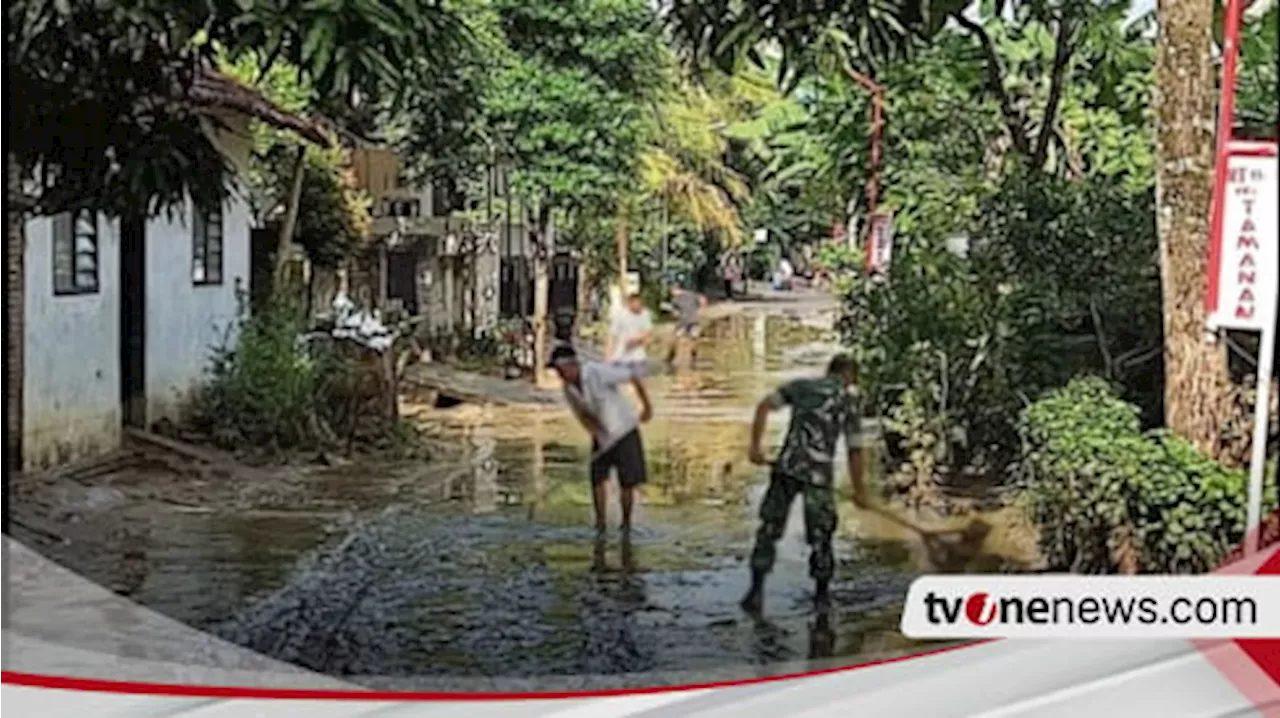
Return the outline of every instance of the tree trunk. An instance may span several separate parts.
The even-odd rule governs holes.
[[[625,294],[628,269],[629,249],[629,231],[627,219],[623,209],[619,208],[616,218],[615,227],[615,239],[617,256],[619,284],[623,289],[623,294]]]
[[[533,246],[532,270],[534,283],[532,320],[533,328],[533,361],[532,374],[535,385],[541,386],[546,383],[545,364],[548,358],[548,306],[550,281],[548,259],[548,251],[551,227],[549,208],[544,207],[539,213],[536,224]]]
[[[279,296],[278,292],[283,291],[283,283],[291,245],[298,217],[300,199],[305,173],[305,158],[306,148],[304,144],[298,148],[294,164],[289,195],[277,245],[273,278],[273,294]]]
[[[591,263],[585,255],[580,260],[578,266],[578,280],[575,288],[576,298],[576,325],[582,327],[590,323],[590,292],[591,284],[594,280],[592,271],[590,267]]]
[[[25,249],[24,214],[18,201],[21,191],[21,175],[16,156],[6,152],[6,260],[4,288],[4,378],[6,411],[5,474],[3,533],[9,534],[8,487],[9,477],[23,469],[23,445],[24,372],[25,296],[24,253]]]
[[[1160,0],[1158,8],[1159,30],[1157,41],[1157,225],[1161,261],[1165,352],[1165,425],[1215,458],[1224,455],[1223,428],[1233,413],[1232,387],[1227,374],[1225,347],[1206,342],[1203,295],[1207,273],[1207,247],[1214,167],[1214,65],[1211,54],[1213,6],[1191,0]]]

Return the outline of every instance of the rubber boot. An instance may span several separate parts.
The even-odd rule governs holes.
[[[765,574],[752,570],[752,578],[751,587],[746,595],[742,600],[740,604],[741,608],[750,615],[759,615],[763,609],[763,595],[765,578]]]

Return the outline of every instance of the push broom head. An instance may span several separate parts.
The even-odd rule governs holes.
[[[981,519],[975,519],[963,528],[922,534],[929,559],[936,569],[943,572],[962,572],[976,558],[981,555],[985,543],[992,530],[991,524]]]

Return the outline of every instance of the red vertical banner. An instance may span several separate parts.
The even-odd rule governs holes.
[[[1245,2],[1241,0],[1226,0],[1222,52],[1222,71],[1216,143],[1215,166],[1215,181],[1211,213],[1208,271],[1205,300],[1206,316],[1212,318],[1217,311],[1222,258],[1223,226],[1227,182],[1229,171],[1229,152],[1234,126],[1234,103],[1237,86],[1240,26]]]

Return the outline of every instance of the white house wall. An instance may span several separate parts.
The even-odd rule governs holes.
[[[39,469],[110,451],[120,445],[122,427],[120,347],[120,242],[118,221],[98,218],[98,292],[86,294],[54,295],[52,259],[53,218],[37,218],[26,222],[23,417],[24,465],[29,469]],[[234,341],[238,309],[237,286],[247,287],[250,265],[250,217],[244,201],[232,198],[224,208],[222,285],[195,285],[192,280],[193,246],[190,206],[171,217],[163,215],[148,221],[146,244],[145,386],[148,424],[162,418],[176,418],[194,389],[206,378],[215,347]]]
[[[53,287],[53,218],[36,218],[25,223],[25,276],[23,422],[24,463],[27,469],[46,467],[116,448],[120,440],[121,424],[119,248],[119,223],[98,218],[98,293],[54,296]]]
[[[223,249],[222,284],[198,285],[192,282],[193,248],[192,211],[190,205],[171,219],[162,215],[149,221],[147,226],[146,341],[145,368],[148,424],[163,418],[176,419],[193,391],[206,376],[216,348],[235,345],[238,311],[237,286],[247,291],[250,272],[250,214],[243,200],[232,197],[223,207]]]

